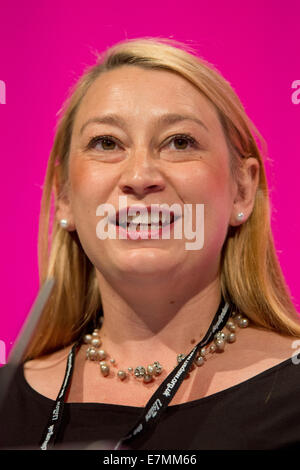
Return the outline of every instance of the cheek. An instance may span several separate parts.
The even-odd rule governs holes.
[[[97,225],[100,217],[96,215],[97,207],[101,204],[106,202],[109,194],[109,190],[107,180],[99,169],[90,162],[84,162],[74,158],[69,167],[70,193],[70,198],[71,208],[79,239],[86,254],[94,265],[95,259],[95,253],[100,249],[99,240],[97,237]]]
[[[221,166],[221,164],[218,168],[205,165],[196,165],[192,165],[189,169],[189,171],[178,171],[176,177],[178,186],[182,187],[181,196],[184,203],[203,203],[212,206],[225,205],[224,204],[231,194],[229,185],[230,177],[228,169]]]
[[[205,165],[194,165],[190,169],[191,171],[179,172],[180,175],[177,180],[178,184],[182,189],[180,195],[184,204],[193,204],[193,231],[199,229],[199,222],[195,214],[195,204],[204,204],[204,244],[207,249],[219,250],[223,244],[227,233],[233,202],[230,174],[228,169],[220,165],[218,168]]]
[[[70,164],[69,173],[70,178],[71,200],[72,209],[75,216],[79,216],[85,218],[90,215],[94,215],[96,218],[96,209],[98,205],[104,202],[109,191],[108,183],[109,181],[96,165],[88,164],[87,162],[83,162],[78,159],[74,158]]]

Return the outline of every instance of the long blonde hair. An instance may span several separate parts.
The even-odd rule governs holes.
[[[263,159],[266,148],[265,141],[247,115],[239,99],[229,84],[214,66],[198,56],[192,48],[172,39],[143,37],[120,42],[98,55],[96,64],[87,69],[72,89],[61,110],[53,146],[48,163],[41,204],[39,235],[39,263],[41,284],[49,277],[55,277],[55,288],[45,308],[39,329],[26,352],[25,357],[32,358],[52,352],[68,345],[79,337],[89,323],[95,320],[101,308],[101,299],[94,267],[85,254],[76,232],[69,232],[61,228],[55,219],[55,210],[57,199],[61,195],[68,180],[68,162],[70,143],[75,115],[86,92],[99,75],[122,65],[131,65],[152,69],[165,70],[178,74],[196,86],[201,93],[214,105],[222,125],[231,157],[232,176],[238,181],[239,171],[244,159],[251,156],[257,159],[260,165],[259,180],[253,211],[247,221],[238,227],[230,227],[222,251],[220,270],[222,295],[234,305],[237,310],[245,314],[258,327],[274,330],[282,334],[300,336],[300,323],[276,255],[270,222],[270,203]]]

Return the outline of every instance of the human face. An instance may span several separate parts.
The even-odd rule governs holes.
[[[220,252],[232,217],[236,186],[231,176],[229,154],[222,128],[215,108],[192,84],[180,76],[168,71],[143,69],[136,66],[123,66],[100,75],[86,93],[76,114],[71,141],[69,164],[69,205],[62,207],[63,215],[73,222],[84,250],[98,271],[107,277],[122,279],[166,279],[166,275],[195,278],[195,274],[213,280],[218,272]],[[186,237],[175,239],[171,235],[170,239],[112,239],[100,240],[96,235],[96,228],[99,218],[95,211],[100,204],[110,204],[118,210],[120,196],[127,196],[127,205],[180,204],[184,215],[184,204],[204,204],[204,246],[198,250],[186,250]],[[160,117],[169,114],[183,115],[192,118],[165,123]],[[108,115],[118,115],[119,122],[87,122]],[[195,142],[192,146],[187,139],[181,141],[173,137],[179,134],[191,135]],[[97,141],[93,146],[88,145],[95,136],[110,136],[108,141]]]

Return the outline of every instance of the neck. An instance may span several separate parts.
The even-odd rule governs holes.
[[[97,272],[104,314],[103,324],[100,333],[103,343],[103,347],[109,354],[117,359],[124,358],[124,362],[131,363],[154,360],[173,360],[177,353],[188,353],[192,348],[205,334],[218,308],[221,298],[221,291],[219,277],[215,278],[198,290],[190,282],[188,286],[183,282],[169,285],[160,283],[159,287],[156,291],[152,285],[142,288],[134,283],[134,289],[122,283],[116,288]]]

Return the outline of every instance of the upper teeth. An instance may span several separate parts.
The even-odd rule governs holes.
[[[122,216],[120,216],[119,223],[125,223],[127,219],[127,223],[136,224],[140,224],[144,225],[151,224],[157,224],[160,222],[163,224],[168,221],[170,220],[170,214],[163,213],[159,212],[152,213],[144,212],[146,213],[142,213],[136,214],[132,216],[125,214]]]

